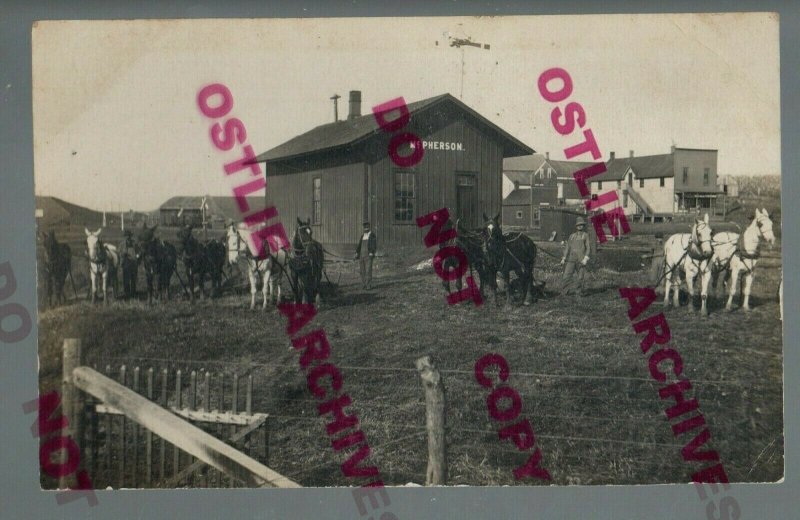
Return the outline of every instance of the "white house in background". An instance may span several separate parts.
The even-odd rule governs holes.
[[[622,208],[627,216],[653,220],[661,220],[676,213],[689,211],[699,208],[713,214],[716,207],[716,198],[720,195],[716,177],[717,151],[673,147],[669,154],[635,157],[632,150],[628,158],[619,159],[611,152],[606,171],[602,174],[591,178],[590,187],[592,195],[606,192],[611,188],[616,189],[618,200],[617,205]]]
[[[535,153],[535,154],[517,157],[504,158],[503,163],[503,172],[502,195],[504,200],[513,190],[531,186],[531,179],[534,179],[534,184],[542,183],[542,178],[547,178],[549,165],[545,164],[550,154],[545,155]]]
[[[551,160],[548,151],[544,156],[540,154],[534,154],[525,156],[506,158],[503,163],[503,192],[504,200],[511,192],[529,187],[533,182],[532,200],[537,199],[544,203],[554,206],[570,206],[583,204],[583,200],[574,181],[573,173],[594,163],[587,162]]]
[[[739,187],[738,178],[730,175],[723,175],[717,177],[717,184],[719,191],[730,197],[738,197]]]

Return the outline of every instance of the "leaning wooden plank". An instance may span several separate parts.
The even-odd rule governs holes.
[[[166,488],[173,488],[178,486],[185,478],[205,465],[203,461],[198,460],[185,468],[179,473],[170,478],[165,485]],[[254,422],[252,424],[236,433],[228,439],[231,442],[237,442],[259,428],[266,420],[267,416],[263,414],[263,420]]]
[[[233,448],[150,401],[88,367],[78,367],[73,372],[74,383],[77,387],[110,405],[124,412],[126,416],[190,454],[252,487],[261,487],[268,485],[285,488],[294,488],[302,486]]]

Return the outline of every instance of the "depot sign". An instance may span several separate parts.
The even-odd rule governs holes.
[[[423,149],[428,150],[436,150],[459,151],[464,151],[462,143],[451,142],[429,141],[422,141],[422,145]]]

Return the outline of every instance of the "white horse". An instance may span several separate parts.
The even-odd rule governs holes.
[[[707,315],[707,297],[710,278],[709,261],[713,255],[712,238],[712,232],[709,222],[709,217],[707,213],[703,220],[696,219],[690,233],[677,234],[673,235],[664,244],[665,262],[665,293],[664,306],[669,307],[670,290],[674,290],[673,301],[675,307],[679,307],[680,272],[685,273],[685,278],[690,299],[690,309],[694,304],[694,280],[699,274],[701,283],[701,312]]]
[[[714,237],[714,254],[711,260],[711,268],[713,272],[715,287],[717,275],[721,272],[730,273],[730,279],[728,283],[728,298],[725,309],[729,312],[732,308],[732,303],[736,290],[740,273],[744,272],[743,302],[742,307],[745,311],[750,311],[749,300],[754,274],[754,270],[760,255],[759,250],[760,240],[764,240],[773,246],[775,242],[775,237],[772,228],[773,224],[766,209],[760,210],[756,209],[752,221],[743,234],[728,232],[717,233]]]
[[[227,261],[230,266],[238,264],[238,260],[242,255],[246,258],[248,266],[248,276],[250,284],[251,301],[250,306],[251,310],[255,308],[255,297],[257,290],[258,278],[262,279],[262,292],[263,298],[262,309],[266,309],[268,297],[277,304],[281,301],[281,288],[280,284],[282,276],[287,267],[288,257],[286,251],[282,250],[263,259],[259,259],[253,256],[249,246],[250,231],[243,229],[238,229],[232,223],[227,229]]]
[[[119,265],[119,257],[115,245],[104,244],[100,236],[103,228],[98,228],[97,232],[91,232],[85,227],[87,251],[90,264],[91,291],[91,302],[95,302],[99,279],[102,275],[102,284],[103,300],[106,305],[108,302],[107,290],[109,277],[111,278],[111,286],[115,301],[117,297],[116,289],[117,269]]]

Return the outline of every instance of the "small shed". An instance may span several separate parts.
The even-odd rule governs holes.
[[[575,230],[575,224],[578,217],[582,217],[587,223],[587,232],[594,234],[591,223],[586,215],[573,209],[554,207],[542,207],[540,211],[541,213],[541,223],[539,231],[540,240],[549,240],[555,231],[554,241],[559,241],[566,240]]]

